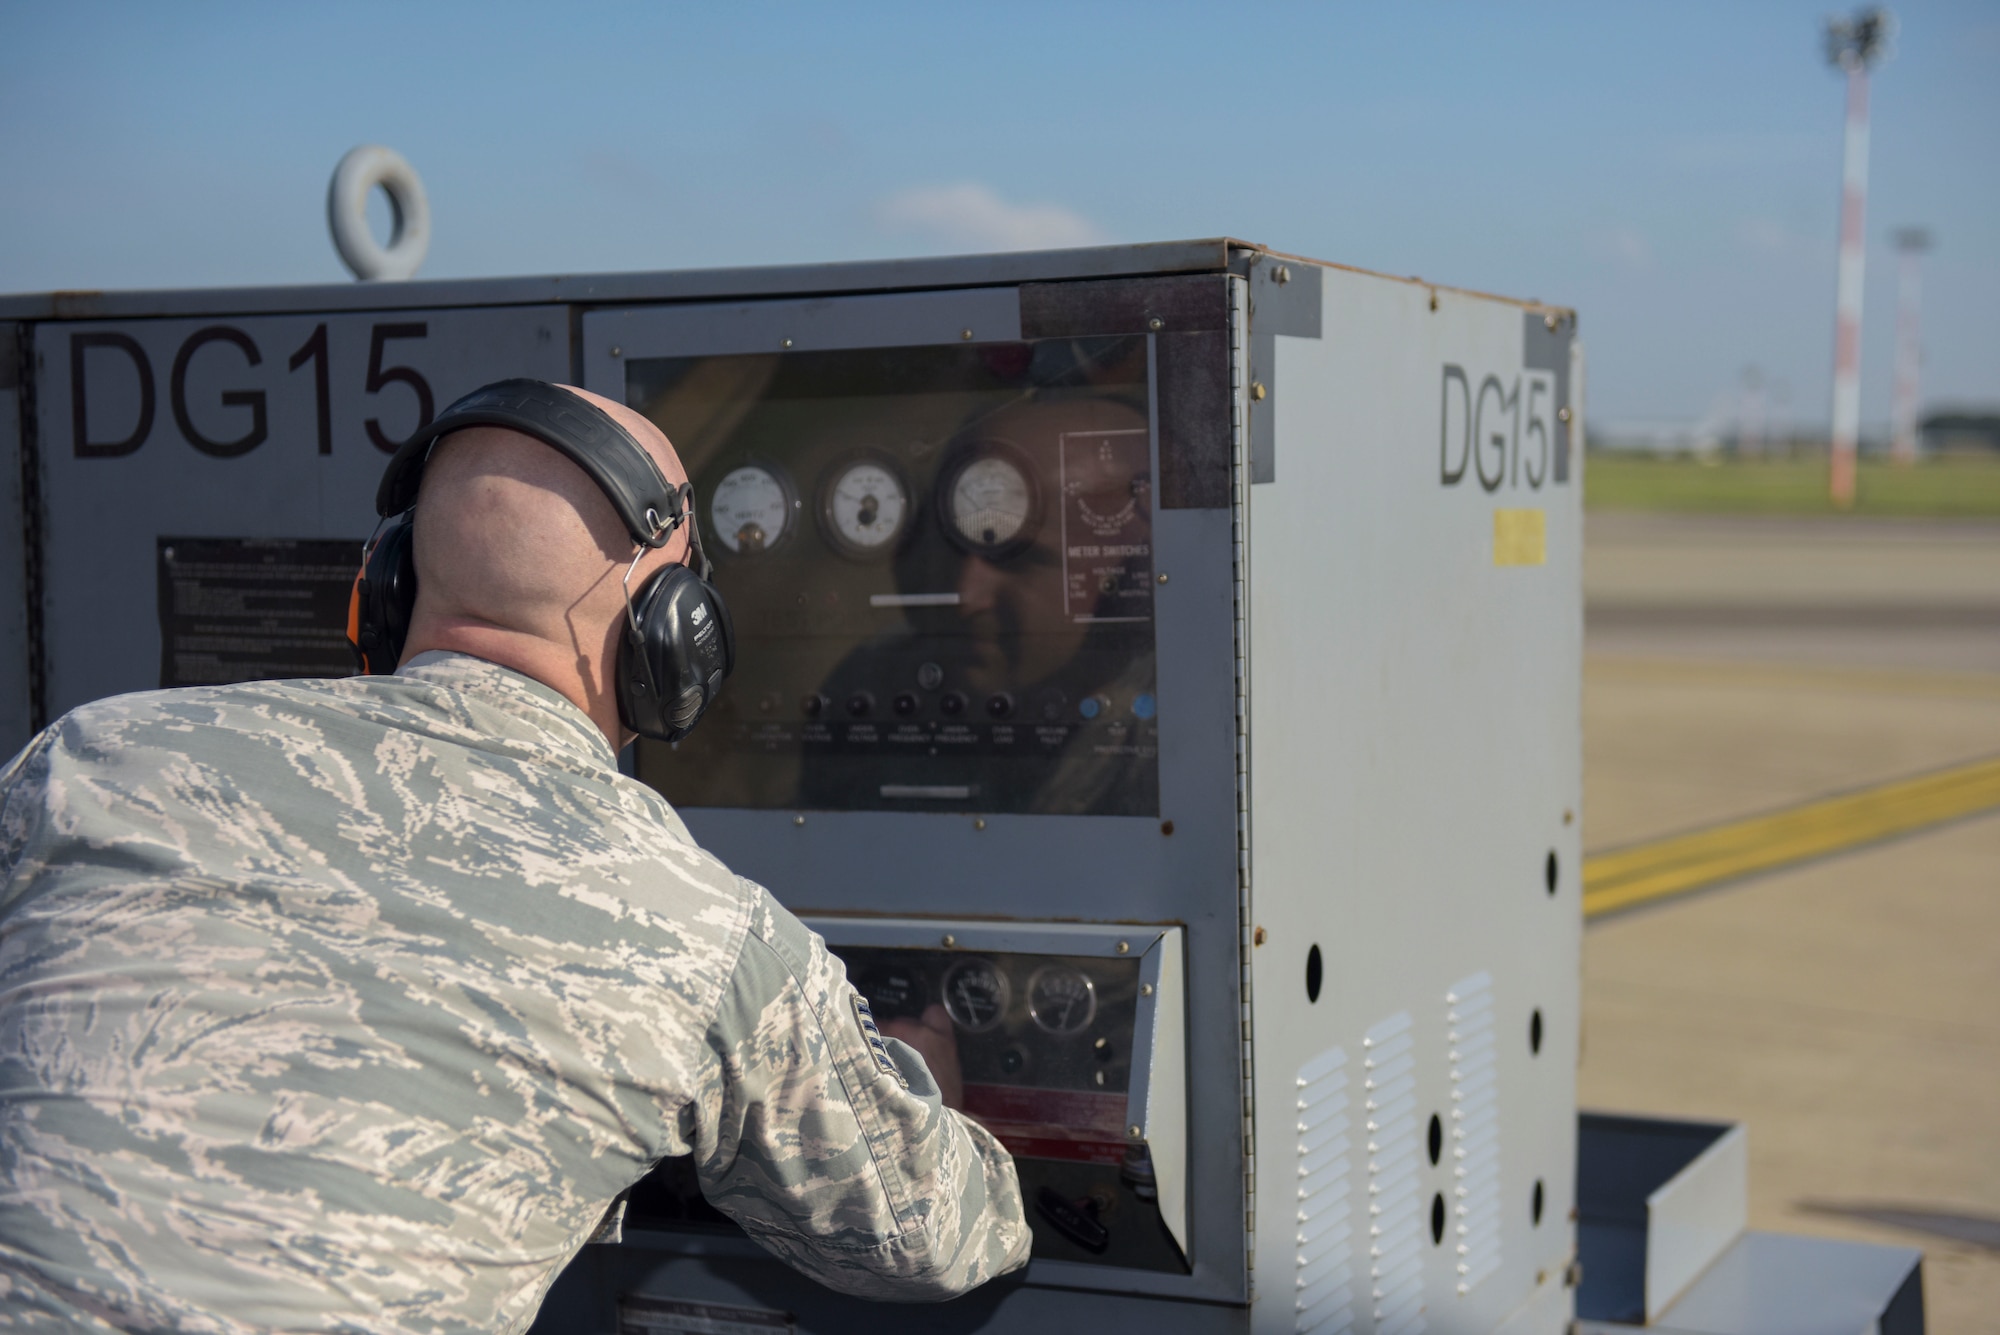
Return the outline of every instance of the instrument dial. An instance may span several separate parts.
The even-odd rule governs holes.
[[[846,555],[862,558],[886,556],[892,552],[907,529],[912,516],[908,489],[896,467],[885,459],[870,456],[853,459],[835,468],[823,490],[820,511],[830,541]]]
[[[1012,448],[996,442],[974,448],[946,471],[939,498],[947,533],[968,550],[991,559],[1005,558],[1026,547],[1034,538],[1041,506],[1032,471],[1025,458]]]
[[[999,1026],[1011,999],[1011,989],[1006,977],[990,960],[966,959],[955,963],[945,972],[941,984],[943,1003],[951,1019],[961,1028],[969,1032],[984,1032]]]
[[[1069,965],[1048,965],[1037,971],[1030,979],[1028,986],[1028,1004],[1031,1017],[1040,1028],[1052,1034],[1069,1035],[1085,1030],[1094,1018],[1096,1005],[1095,987],[1089,977]]]
[[[776,545],[789,531],[798,503],[782,475],[761,465],[745,465],[728,472],[716,486],[710,498],[707,517],[718,541],[733,555],[756,555]]]

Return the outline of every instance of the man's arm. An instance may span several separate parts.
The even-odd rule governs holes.
[[[1030,1240],[1012,1160],[987,1130],[945,1106],[921,1057],[899,1040],[877,1036],[839,961],[814,934],[758,887],[747,940],[708,1037],[714,1074],[693,1108],[696,1163],[705,1195],[762,1246],[831,1288],[874,1299],[917,1301],[951,1298],[1026,1262]]]

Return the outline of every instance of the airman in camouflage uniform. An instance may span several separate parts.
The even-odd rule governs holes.
[[[1029,1239],[1011,1159],[988,1132],[944,1105],[920,1056],[875,1030],[837,958],[773,898],[699,848],[665,800],[621,771],[601,723],[560,690],[480,657],[420,652],[393,677],[247,684],[117,697],[80,708],[46,730],[0,777],[0,1329],[509,1332],[528,1326],[548,1286],[628,1187],[664,1157],[692,1153],[705,1195],[763,1246],[834,1289],[883,1300],[948,1298],[1025,1263]]]

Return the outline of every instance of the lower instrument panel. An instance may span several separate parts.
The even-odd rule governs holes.
[[[1014,1156],[1034,1238],[1035,1257],[1185,1274],[1185,1095],[1179,929],[1086,927],[1066,924],[1003,926],[828,919],[814,921],[887,1034],[908,1023],[950,1030],[957,1043],[957,1072],[935,1071],[943,1085],[962,1084],[960,1109],[991,1131]],[[633,1190],[626,1223],[633,1229],[735,1229],[702,1199],[690,1159],[668,1161]]]

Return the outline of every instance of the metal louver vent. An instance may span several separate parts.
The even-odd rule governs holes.
[[[1399,1012],[1370,1029],[1363,1040],[1363,1083],[1368,1180],[1370,1290],[1375,1335],[1411,1335],[1424,1330],[1423,1249],[1426,1241],[1420,1178],[1421,1147],[1416,1112],[1412,1022],[1408,1012]]]
[[[1499,1140],[1491,975],[1483,971],[1454,984],[1446,993],[1446,1017],[1452,1090],[1451,1133],[1457,1293],[1464,1295],[1499,1267],[1501,1250]]]
[[[1336,1046],[1306,1062],[1296,1077],[1296,1123],[1298,1163],[1295,1306],[1297,1335],[1342,1335],[1352,1329],[1352,1230],[1349,1194],[1348,1078],[1345,1053]]]

